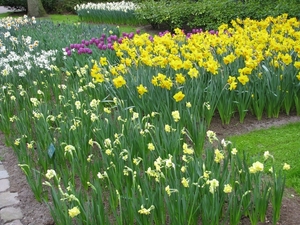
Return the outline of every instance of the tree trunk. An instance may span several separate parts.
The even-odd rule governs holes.
[[[41,17],[46,16],[46,12],[42,4],[41,0],[27,0],[28,12],[29,13],[27,13],[29,17]]]

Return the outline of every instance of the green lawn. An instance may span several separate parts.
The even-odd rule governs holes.
[[[297,122],[278,127],[272,127],[272,128],[254,131],[246,134],[233,136],[229,137],[229,140],[233,142],[237,148],[237,149],[241,149],[258,160],[262,160],[265,151],[269,151],[274,157],[276,166],[281,167],[285,162],[290,164],[291,168],[287,173],[287,178],[286,183],[287,187],[292,187],[296,192],[300,194],[300,159],[299,161],[300,153],[300,123]]]

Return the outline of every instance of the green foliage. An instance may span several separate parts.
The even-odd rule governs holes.
[[[276,17],[286,12],[291,17],[300,17],[300,1],[298,0],[285,1],[277,0],[250,0],[246,1],[236,0],[204,0],[200,1],[188,0],[179,1],[175,0],[162,0],[160,1],[154,0],[148,1],[139,1],[141,8],[136,12],[140,19],[145,19],[155,28],[172,30],[178,27],[187,29],[198,28],[202,28],[207,30],[211,29],[215,29],[223,23],[229,24],[231,20],[238,18],[244,19],[248,17],[252,19],[263,19],[269,16]]]
[[[0,4],[1,6],[5,6],[10,7],[15,9],[26,8],[27,10],[27,1],[25,0],[0,0]]]
[[[27,12],[27,0],[0,0],[0,5],[5,6],[7,6],[14,9],[25,9]],[[47,13],[50,13],[55,11],[56,7],[56,4],[61,0],[42,0],[42,2],[43,6]]]
[[[282,167],[283,163],[287,162],[291,165],[291,169],[287,175],[286,184],[289,187],[293,187],[297,193],[300,193],[300,163],[297,156],[298,156],[300,152],[300,148],[297,141],[300,137],[299,131],[300,123],[298,122],[279,127],[272,127],[272,128],[255,131],[246,134],[235,136],[230,137],[229,140],[235,143],[236,147],[239,149],[243,148],[248,155],[253,155],[262,154],[266,151],[272,151],[274,158],[281,160],[275,161],[275,167],[278,168]]]

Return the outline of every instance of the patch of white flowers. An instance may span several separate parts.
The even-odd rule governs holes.
[[[131,2],[128,2],[123,1],[119,2],[115,2],[99,3],[90,3],[82,4],[78,5],[78,4],[74,7],[75,11],[79,12],[78,11],[82,10],[86,11],[87,10],[96,10],[115,11],[121,11],[125,12],[129,11],[133,11],[137,9],[137,5]]]

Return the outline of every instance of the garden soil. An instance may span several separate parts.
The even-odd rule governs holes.
[[[25,225],[53,225],[54,223],[48,208],[44,203],[40,203],[36,201],[27,183],[26,178],[18,166],[17,158],[12,149],[8,148],[4,148],[0,147],[0,155],[2,158],[3,165],[9,174],[10,184],[10,192],[18,192],[19,206],[22,210],[24,216],[21,222]],[[274,126],[278,126],[292,122],[300,121],[300,117],[294,115],[288,116],[282,115],[276,119],[267,119],[265,118],[260,121],[253,117],[247,116],[244,123],[242,124],[238,122],[238,118],[233,118],[229,125],[222,125],[220,119],[214,118],[209,129],[215,131],[220,139],[225,138],[231,135],[246,133],[258,129],[265,129]],[[281,218],[278,225],[300,225],[300,196],[290,189],[286,189],[282,205],[281,214]],[[267,222],[262,224],[272,224],[272,213],[270,208],[267,215]],[[244,218],[241,223],[243,225],[250,225],[249,219]],[[0,141],[2,145],[4,143],[4,139],[3,135],[0,135]],[[300,125],[299,130],[300,132]]]

